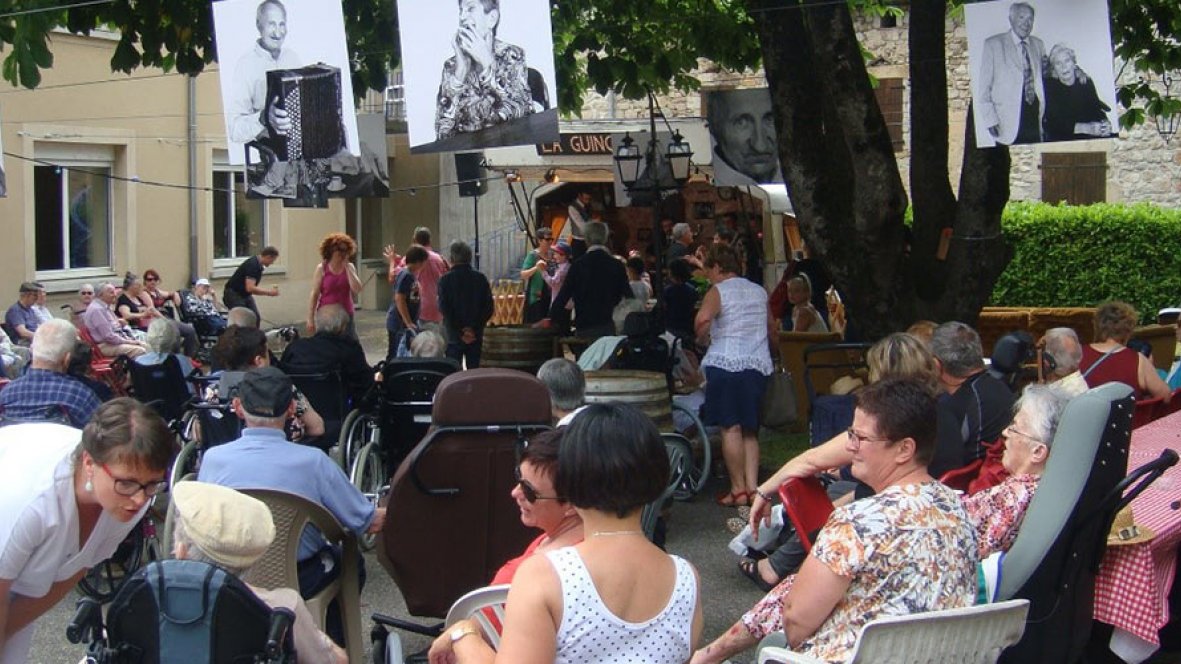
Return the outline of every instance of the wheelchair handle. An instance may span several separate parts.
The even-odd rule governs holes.
[[[288,633],[294,621],[294,614],[291,610],[284,608],[275,608],[272,613],[270,626],[265,647],[268,660],[276,662],[284,661],[283,656]]]
[[[102,624],[101,603],[91,597],[82,597],[77,601],[75,612],[66,629],[67,640],[73,644],[93,641],[95,637],[101,634]]]

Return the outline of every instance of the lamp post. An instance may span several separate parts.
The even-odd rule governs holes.
[[[616,150],[614,157],[621,181],[629,193],[635,190],[643,190],[649,183],[640,181],[642,158],[645,164],[651,190],[652,224],[652,237],[657,260],[657,267],[652,279],[654,295],[657,299],[657,309],[661,308],[663,274],[665,267],[665,255],[664,236],[659,226],[661,191],[665,189],[679,190],[688,181],[692,154],[690,145],[684,140],[679,131],[675,131],[664,155],[670,169],[673,186],[664,185],[661,181],[659,142],[657,138],[656,119],[658,112],[653,93],[648,89],[650,132],[648,145],[642,157],[640,148],[627,132]]]

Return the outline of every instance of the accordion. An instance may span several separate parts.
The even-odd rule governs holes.
[[[339,68],[319,63],[304,68],[272,70],[267,72],[267,99],[289,113],[291,127],[286,136],[273,135],[270,143],[281,161],[331,158],[347,146],[343,121],[341,73]]]

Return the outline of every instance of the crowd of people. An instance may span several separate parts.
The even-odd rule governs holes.
[[[767,594],[711,643],[701,645],[703,604],[695,567],[651,543],[640,524],[642,509],[665,492],[671,468],[659,430],[640,410],[624,404],[587,404],[584,370],[568,358],[549,359],[537,374],[550,393],[555,429],[534,435],[521,449],[510,499],[537,536],[487,582],[511,585],[498,650],[488,645],[475,621],[454,624],[430,646],[430,662],[569,661],[723,662],[774,632],[783,632],[791,649],[831,662],[846,661],[862,626],[879,617],[967,606],[977,602],[979,562],[1012,546],[1053,450],[1056,430],[1069,399],[1098,384],[1123,381],[1140,395],[1168,398],[1169,389],[1142,355],[1127,346],[1137,315],[1129,305],[1110,301],[1096,310],[1094,343],[1084,345],[1070,328],[1051,329],[1041,341],[1042,381],[1017,393],[987,370],[979,334],[964,322],[923,323],[880,340],[868,350],[867,384],[854,392],[850,426],[768,474],[760,472],[760,406],[777,358],[779,330],[815,331],[827,325],[804,264],[787,278],[780,312],[764,287],[746,277],[746,254],[725,225],[711,243],[692,249],[674,223],[664,302],[669,330],[699,357],[704,386],[703,422],[719,432],[728,486],[716,500],[723,507],[747,507],[746,524],[755,538],[765,528],[780,485],[790,479],[832,474],[827,489],[836,509],[817,533],[799,533],[783,528],[737,567]],[[0,532],[0,656],[22,662],[33,623],[71,589],[85,569],[110,556],[165,483],[176,439],[153,409],[129,398],[101,394],[70,371],[93,344],[103,355],[151,365],[177,358],[185,375],[212,371],[216,385],[193,396],[222,402],[241,423],[229,440],[205,450],[196,480],[172,488],[178,520],[173,554],[244,574],[274,540],[274,525],[266,506],[234,489],[274,489],[299,494],[323,506],[356,536],[381,532],[387,512],[359,491],[327,452],[338,437],[344,412],[320,411],[297,389],[293,375],[338,374],[345,403],[361,404],[383,378],[358,341],[352,301],[363,286],[352,263],[357,244],[336,232],[322,240],[303,335],[272,356],[252,297],[278,293],[258,285],[277,254],[270,247],[245,262],[226,286],[224,301],[238,306],[223,315],[206,279],[189,290],[165,291],[155,270],[80,290],[69,320],[40,316],[45,288],[25,283],[5,319],[12,336],[0,351],[15,380],[1,389],[0,472],[5,473]],[[391,299],[386,357],[450,357],[469,369],[479,367],[483,332],[492,312],[491,290],[464,241],[451,242],[446,260],[432,249],[430,231],[422,228],[404,255],[387,246]],[[584,251],[580,257],[545,228],[522,264],[527,316],[540,326],[572,322],[575,334],[590,340],[617,334],[616,308],[646,313],[652,293],[645,258],[612,256],[607,225],[591,218],[577,228]],[[297,588],[255,592],[264,603],[291,608],[301,660],[346,662],[339,597],[318,626],[303,603],[340,576],[343,548],[309,527],[299,541]],[[992,485],[967,495],[945,486],[940,477],[983,458],[998,465]],[[209,362],[193,362],[193,346],[211,333],[217,339]]]

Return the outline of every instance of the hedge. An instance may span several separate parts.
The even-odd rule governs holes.
[[[997,306],[1093,306],[1102,301],[1116,299],[1128,302],[1136,308],[1143,322],[1154,322],[1159,309],[1181,305],[1181,211],[1157,207],[1149,204],[1071,206],[1022,202],[1008,204],[1003,216],[1002,225],[1006,241],[1014,250],[1014,257],[994,287],[991,304]]]

